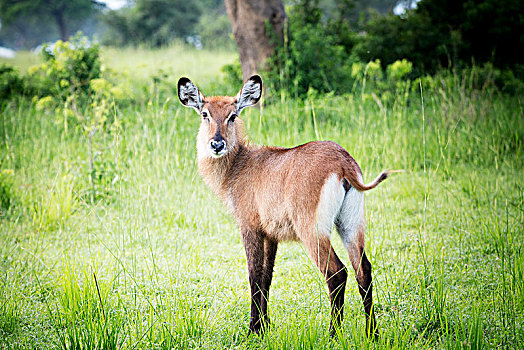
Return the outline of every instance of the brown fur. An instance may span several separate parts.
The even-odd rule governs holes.
[[[385,171],[370,184],[364,185],[360,181],[362,174],[358,165],[348,152],[336,143],[328,141],[311,142],[292,148],[267,147],[250,145],[244,140],[242,123],[238,118],[233,121],[227,119],[235,109],[236,98],[232,97],[204,97],[202,111],[209,111],[208,119],[203,119],[197,138],[198,168],[205,182],[222,199],[234,216],[240,227],[247,258],[252,301],[250,331],[259,333],[269,322],[267,315],[267,303],[278,242],[285,240],[295,240],[303,242],[311,258],[326,279],[329,288],[332,310],[331,335],[335,334],[335,330],[342,321],[345,285],[347,278],[347,270],[334,251],[327,235],[319,235],[317,229],[317,211],[323,187],[330,176],[335,173],[347,192],[351,186],[360,191],[366,191],[375,187],[388,176]],[[368,332],[375,332],[375,321],[372,304],[371,266],[364,252],[364,227],[362,226],[354,240],[347,248],[365,307]],[[208,144],[218,135],[225,140],[228,152],[219,158],[215,158],[208,154]]]

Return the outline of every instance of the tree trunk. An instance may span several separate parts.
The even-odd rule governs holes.
[[[60,40],[64,41],[64,42],[68,40],[68,32],[67,27],[64,16],[64,10],[62,9],[58,9],[53,12],[53,15],[55,19],[59,31],[60,39]]]
[[[233,33],[238,47],[244,80],[246,80],[253,74],[260,70],[263,70],[266,59],[272,55],[277,44],[272,37],[282,40],[285,20],[286,16],[282,0],[225,0],[226,9],[232,24]],[[270,30],[266,27],[266,23],[269,24]]]

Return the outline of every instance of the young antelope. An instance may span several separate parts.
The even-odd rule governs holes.
[[[330,233],[334,224],[343,241],[356,277],[365,310],[367,333],[377,335],[372,296],[372,268],[364,250],[364,192],[373,188],[388,177],[388,171],[382,172],[371,184],[364,184],[361,169],[349,153],[338,144],[328,141],[314,141],[292,148],[257,146],[249,144],[244,139],[242,123],[238,117],[244,108],[255,105],[261,97],[262,83],[260,76],[255,75],[248,79],[236,96],[221,96],[205,97],[189,79],[184,77],[178,81],[178,98],[184,106],[193,107],[202,118],[197,138],[197,155],[198,169],[205,182],[222,200],[234,216],[240,228],[247,258],[251,296],[251,316],[249,328],[250,332],[261,333],[269,323],[267,306],[278,242],[286,240],[302,241],[310,257],[327,281],[331,305],[330,334],[334,335],[343,318],[343,308],[347,271],[330,244]]]

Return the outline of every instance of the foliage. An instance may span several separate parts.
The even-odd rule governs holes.
[[[91,79],[99,78],[101,73],[101,66],[99,58],[99,48],[98,44],[92,43],[80,33],[77,33],[69,42],[58,41],[52,45],[44,45],[42,52],[44,62],[42,64],[32,67],[29,72],[31,77],[35,79],[37,86],[40,90],[42,95],[50,95],[64,101],[70,98],[76,99],[84,97],[91,93],[90,86]]]
[[[243,77],[242,68],[238,59],[233,63],[232,63],[225,65],[221,68],[221,72],[225,73],[227,83],[228,85],[241,86],[243,82]]]
[[[31,36],[36,36],[41,40],[38,44],[45,40],[49,40],[54,38],[46,37],[46,33],[51,29],[47,24],[53,21],[56,27],[53,29],[58,31],[59,37],[62,41],[66,41],[71,33],[76,31],[104,7],[100,2],[93,0],[0,0],[0,19],[2,22],[2,27],[1,32],[8,31],[11,36],[15,36],[23,41],[21,45],[27,47],[29,44],[36,45]],[[8,37],[3,37],[5,41],[15,44],[18,48],[20,44]]]
[[[362,37],[355,51],[364,60],[379,58],[382,62],[389,64],[398,59],[405,58],[414,63],[415,72],[419,75],[423,73],[433,73],[441,67],[459,67],[470,64],[472,60],[477,63],[491,62],[498,68],[510,68],[524,60],[523,51],[514,49],[522,45],[522,34],[524,30],[524,23],[518,15],[524,11],[524,3],[518,1],[472,0],[459,2],[451,0],[423,0],[418,3],[416,10],[409,11],[403,16],[390,15],[384,16],[376,16],[365,25],[366,34]]]
[[[201,12],[200,8],[197,3],[192,1],[176,0],[136,0],[133,7],[126,7],[122,9],[109,12],[103,17],[110,29],[107,34],[106,43],[114,45],[131,45],[145,44],[155,47],[165,46],[170,43],[176,38],[184,38],[189,35],[195,34],[194,29],[199,19]]]
[[[88,151],[88,159],[86,172],[89,183],[84,185],[84,189],[80,191],[81,195],[94,200],[106,198],[111,196],[111,188],[118,179],[118,170],[115,163],[107,159],[101,150],[109,148],[121,125],[120,121],[115,118],[116,101],[123,103],[127,96],[126,89],[112,82],[113,78],[107,73],[102,77],[103,72],[99,54],[99,45],[92,43],[79,33],[68,42],[57,41],[52,47],[46,45],[42,51],[44,62],[30,69],[29,73],[31,80],[35,82],[39,95],[34,97],[36,109],[53,116],[56,123],[64,126],[67,132],[70,127],[79,128],[86,138],[86,144]],[[43,210],[35,210],[39,217],[49,217]],[[60,211],[54,216],[61,215]],[[63,187],[69,189],[70,185]]]
[[[290,9],[289,23],[287,39],[284,46],[279,48],[270,63],[271,71],[269,75],[268,92],[270,96],[284,93],[303,98],[309,94],[324,93],[330,92],[340,94],[367,90],[384,95],[384,101],[389,102],[395,92],[410,90],[410,80],[413,76],[413,64],[406,59],[394,61],[390,64],[383,65],[381,61],[377,59],[365,63],[359,60],[352,52],[353,44],[356,40],[355,36],[344,34],[347,23],[340,19],[326,22],[322,20],[322,15],[318,2],[309,0],[298,3]]]
[[[356,45],[354,51],[360,58],[366,61],[378,58],[385,64],[390,64],[399,59],[406,59],[415,64],[415,74],[420,75],[426,73],[434,73],[439,65],[446,61],[445,67],[449,67],[446,47],[439,43],[440,33],[435,27],[431,26],[427,20],[423,17],[410,20],[394,15],[388,16],[378,16],[374,18],[366,25],[367,33]],[[424,33],[424,36],[419,36],[420,31]]]
[[[198,24],[195,27],[195,33],[197,33],[204,48],[213,48],[229,50],[236,50],[236,49],[232,35],[232,30],[229,18],[224,12],[219,9],[206,9],[200,16]]]
[[[397,0],[315,0],[318,6],[321,11],[323,20],[328,22],[331,21],[336,21],[340,23],[344,23],[349,25],[352,31],[361,30],[364,24],[374,15],[385,15],[392,12],[394,6],[400,3],[405,3],[411,1]]]
[[[387,67],[388,78],[397,81],[402,79],[408,76],[412,71],[412,67],[413,67],[412,63],[405,59],[401,59],[403,60],[396,61],[392,64]]]
[[[15,68],[2,64],[0,67],[0,101],[4,101],[14,96],[23,95],[25,91],[25,83],[23,78]]]
[[[289,9],[288,27],[284,46],[279,48],[269,65],[272,70],[269,81],[269,93],[274,94],[278,91],[287,91],[296,96],[304,96],[311,89],[321,92],[333,91],[338,92],[349,91],[352,83],[348,76],[351,65],[354,61],[352,57],[348,57],[345,48],[337,43],[336,37],[330,33],[328,26],[321,21],[321,12],[317,1],[304,0]]]
[[[274,96],[283,91],[295,96],[304,97],[310,89],[321,93],[328,92],[342,93],[365,88],[362,83],[367,83],[369,88],[392,92],[408,88],[409,80],[429,74],[434,74],[443,69],[467,71],[470,66],[483,67],[491,62],[492,67],[485,70],[494,73],[496,85],[504,91],[515,93],[522,91],[524,76],[521,54],[508,54],[508,46],[519,47],[519,36],[523,31],[516,16],[518,6],[514,1],[511,5],[503,4],[494,11],[495,19],[488,19],[484,14],[495,6],[491,0],[479,1],[478,10],[470,1],[465,3],[442,0],[424,0],[419,3],[417,9],[400,16],[391,13],[386,15],[375,12],[372,16],[365,15],[356,22],[353,11],[361,6],[351,1],[340,1],[337,6],[328,6],[328,2],[316,0],[301,0],[287,6],[289,17],[285,43],[278,48],[270,63],[269,94]],[[480,27],[489,32],[489,45],[473,44],[476,40],[473,33]],[[376,61],[385,72],[378,72],[374,77],[369,70],[358,74],[354,71],[360,67],[373,68]],[[510,19],[510,23],[491,28],[505,16]],[[371,6],[386,6],[385,2]],[[330,8],[332,13],[322,12]],[[411,6],[408,0],[404,6]]]

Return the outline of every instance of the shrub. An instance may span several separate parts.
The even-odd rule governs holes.
[[[341,1],[335,11],[322,13],[318,0],[300,0],[287,7],[289,18],[284,42],[270,61],[270,71],[267,92],[276,96],[276,91],[285,92],[303,98],[311,88],[320,93],[326,92],[345,93],[363,88],[367,92],[371,88],[376,95],[387,93],[388,97],[394,97],[393,93],[405,94],[410,88],[412,79],[430,74],[437,75],[449,73],[472,74],[472,88],[479,88],[492,81],[504,92],[518,94],[524,90],[524,68],[515,57],[507,57],[506,53],[492,52],[480,45],[476,48],[468,46],[462,35],[477,30],[483,30],[479,22],[474,22],[480,27],[466,27],[467,21],[479,20],[478,14],[473,13],[471,3],[463,4],[446,0],[442,4],[444,8],[432,1],[421,1],[417,10],[409,11],[401,17],[393,14],[383,15],[377,13],[367,18],[365,23],[357,25],[349,20],[352,9],[352,1]],[[500,36],[500,49],[509,44],[502,39],[507,35],[510,40],[516,40],[513,32],[510,37],[507,30],[516,24],[512,22],[494,36]],[[497,17],[510,12],[514,20],[515,11],[495,10]],[[481,1],[490,8],[494,1]],[[478,56],[481,67],[474,64]],[[363,29],[357,33],[357,28]]]
[[[233,63],[225,65],[221,68],[221,73],[222,71],[225,75],[226,83],[233,86],[241,86],[243,82],[243,77],[242,68],[239,61],[237,60]]]
[[[311,88],[321,93],[332,91],[339,92],[347,92],[352,88],[351,66],[355,59],[347,53],[345,47],[339,44],[339,37],[330,31],[331,26],[321,21],[321,13],[317,5],[307,1],[303,1],[290,8],[286,44],[278,49],[276,54],[270,62],[271,72],[268,87],[270,93],[274,91],[285,90],[296,96],[304,97]]]
[[[355,53],[364,61],[377,58],[387,65],[397,60],[405,58],[412,62],[415,75],[434,74],[443,67],[463,68],[470,65],[472,61],[483,64],[491,61],[499,69],[513,69],[523,61],[523,50],[515,50],[522,45],[522,35],[524,24],[519,14],[523,13],[524,5],[522,1],[471,0],[465,1],[443,0],[436,1],[423,0],[417,3],[417,7],[401,16],[390,13],[384,16],[375,16],[367,22],[355,48]],[[524,77],[517,75],[520,79]]]
[[[6,100],[14,96],[23,95],[25,91],[25,83],[23,78],[16,69],[4,64],[0,66],[0,101]]]
[[[101,74],[101,64],[99,56],[99,48],[97,44],[93,44],[79,32],[74,36],[68,42],[58,41],[52,45],[44,45],[42,52],[44,63],[30,68],[29,72],[30,76],[35,82],[35,87],[39,92],[40,95],[47,95],[56,96],[65,101],[69,96],[84,97],[92,92],[90,88],[90,83],[92,79],[99,78]]]
[[[393,63],[387,67],[387,72],[388,78],[394,81],[398,81],[403,79],[409,75],[412,71],[413,67],[412,63],[405,59],[401,59],[403,60],[398,60]]]
[[[105,161],[103,155],[105,151],[109,149],[113,138],[113,133],[120,131],[121,123],[116,117],[117,103],[124,102],[127,96],[126,89],[115,83],[115,79],[111,72],[103,69],[100,61],[98,45],[90,43],[88,39],[79,33],[68,42],[57,41],[53,46],[45,46],[43,50],[44,62],[30,69],[31,78],[37,82],[39,94],[33,98],[36,103],[36,109],[52,115],[56,124],[63,126],[67,134],[71,124],[75,131],[79,131],[84,134],[89,157],[87,174],[89,179],[89,188],[80,188],[79,192],[88,194],[92,201],[109,196],[112,187],[118,179],[118,170],[115,164]],[[51,213],[52,218],[60,213]],[[50,216],[41,214],[43,218]]]

